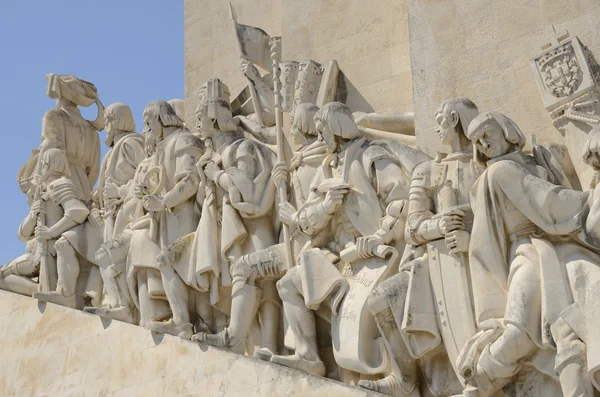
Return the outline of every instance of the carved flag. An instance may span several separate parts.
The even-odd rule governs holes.
[[[249,61],[267,71],[272,71],[272,65],[269,41],[270,37],[265,31],[257,27],[237,23],[235,12],[230,2],[230,14],[240,53],[241,58]]]

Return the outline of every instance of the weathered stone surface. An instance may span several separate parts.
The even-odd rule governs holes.
[[[566,30],[573,36],[577,36],[595,53],[600,52],[600,40],[597,34],[600,22],[600,8],[595,0],[581,0],[564,2],[549,0],[510,0],[499,3],[492,0],[471,1],[467,0],[408,0],[410,42],[410,55],[412,66],[416,131],[418,146],[431,155],[443,147],[435,135],[432,115],[441,100],[457,96],[471,98],[482,109],[499,111],[513,118],[526,135],[535,134],[538,142],[550,141],[562,143],[560,134],[554,127],[540,97],[529,63],[530,59],[540,53],[540,47],[554,39],[551,24],[559,32]]]
[[[197,396],[374,396],[378,394],[287,368],[163,334],[156,334],[142,328],[117,321],[103,320],[97,316],[51,304],[43,304],[30,298],[0,290],[0,356],[0,395],[8,397],[41,396],[104,396],[108,397]]]
[[[260,0],[249,2],[234,0],[232,4],[236,11],[238,22],[262,28],[272,36],[283,36],[283,60],[297,60],[312,59],[322,63],[332,59],[336,59],[344,76],[343,83],[347,91],[346,102],[354,111],[389,113],[412,110],[412,83],[411,79],[407,13],[406,2],[390,0],[379,1],[366,7],[363,1],[325,0],[302,2],[287,0]],[[185,0],[185,86],[187,124],[195,122],[194,113],[197,106],[199,89],[209,78],[217,76],[229,86],[233,99],[247,83],[240,69],[239,53],[229,17],[227,2]]]

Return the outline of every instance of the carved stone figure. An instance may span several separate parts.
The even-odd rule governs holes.
[[[111,148],[103,160],[98,188],[99,193],[99,206],[103,213],[104,224],[103,245],[96,253],[96,260],[99,267],[107,297],[108,307],[85,308],[85,311],[128,322],[134,322],[133,305],[126,282],[125,262],[116,264],[112,263],[109,253],[113,238],[122,232],[129,221],[121,209],[128,192],[131,188],[131,183],[138,166],[145,157],[143,137],[136,133],[133,117],[131,110],[126,104],[116,103],[107,107],[104,112],[105,126],[107,136],[106,145]]]
[[[301,231],[311,236],[311,245],[300,254],[298,265],[287,272],[277,285],[284,304],[284,312],[294,336],[296,352],[293,356],[273,355],[270,361],[324,376],[325,367],[318,353],[315,324],[314,310],[331,320],[334,343],[334,354],[337,364],[344,368],[363,373],[380,372],[385,363],[374,363],[381,355],[379,345],[373,343],[373,323],[366,309],[366,296],[375,284],[388,275],[397,256],[397,251],[391,247],[380,249],[387,244],[396,244],[403,249],[405,203],[408,198],[408,179],[416,158],[408,151],[403,163],[382,145],[372,144],[361,137],[350,111],[344,104],[332,102],[324,106],[315,116],[315,125],[329,153],[312,181],[306,203],[298,212],[297,222]],[[396,252],[391,259],[371,258],[375,255],[385,258],[388,251]],[[417,161],[424,161],[424,156]],[[369,216],[361,216],[368,212]]]
[[[47,78],[48,82],[47,95],[57,101],[57,107],[46,112],[42,124],[42,141],[40,147],[40,155],[45,151],[51,148],[57,148],[64,151],[69,163],[70,175],[78,195],[87,203],[92,197],[92,189],[96,182],[100,168],[100,144],[97,131],[104,129],[103,116],[103,108],[94,85],[71,75],[61,75],[49,74]],[[94,121],[88,121],[82,118],[78,106],[88,107],[95,103],[98,107],[98,118]]]
[[[226,266],[220,266],[218,261],[209,262],[204,265],[207,271],[212,269],[214,274],[220,274],[222,287],[231,285],[229,266],[244,255],[255,253],[276,244],[276,234],[272,215],[275,197],[275,187],[272,181],[272,170],[276,155],[264,145],[255,141],[243,138],[233,121],[228,102],[220,97],[210,97],[198,113],[202,137],[211,142],[216,150],[205,155],[206,160],[202,161],[206,177],[216,185],[218,196],[222,196],[220,233],[214,230],[213,235],[219,236],[220,257],[226,259]],[[262,301],[257,300],[262,336],[261,347],[272,352],[277,351],[280,306],[274,279],[265,279],[260,281],[258,287],[262,289]],[[233,350],[240,352],[246,350],[244,335],[240,335]],[[207,333],[201,332],[193,338],[204,342]],[[232,345],[224,340],[223,345]],[[239,331],[244,332],[245,324]],[[211,230],[208,224],[206,230]]]
[[[553,358],[555,347],[559,348],[554,369],[559,376],[563,394],[571,396],[591,396],[591,387],[580,358],[579,338],[568,336],[574,332],[560,325],[561,313],[572,301],[566,269],[570,265],[560,260],[586,260],[580,257],[569,258],[569,242],[552,236],[574,236],[583,226],[589,193],[562,188],[560,181],[566,179],[559,169],[547,166],[552,161],[542,161],[521,152],[525,138],[514,122],[504,115],[494,112],[487,112],[476,117],[469,126],[468,136],[474,142],[477,160],[487,162],[487,169],[474,184],[472,204],[475,213],[469,253],[476,321],[481,331],[467,343],[457,363],[461,374],[468,381],[464,396],[490,396],[513,380],[525,366],[531,365],[543,374],[549,374],[543,367]],[[551,381],[544,383],[545,391],[529,391],[538,395],[561,395]]]
[[[39,160],[40,184],[41,193],[32,206],[31,212],[21,225],[19,229],[19,236],[24,239],[28,239],[34,235],[45,247],[40,254],[45,263],[41,270],[48,273],[50,290],[42,290],[34,294],[34,298],[67,306],[76,307],[77,282],[80,271],[79,260],[77,254],[87,256],[85,251],[88,245],[94,246],[94,241],[85,241],[84,237],[92,237],[83,231],[83,224],[90,213],[71,179],[69,164],[65,153],[61,150],[53,148],[41,152]],[[38,213],[45,213],[45,223],[38,222]]]
[[[443,342],[450,357],[450,362],[454,363],[465,342],[477,332],[472,312],[467,252],[472,222],[472,214],[469,203],[469,191],[476,178],[475,169],[472,162],[472,146],[466,135],[467,126],[479,112],[474,103],[466,99],[457,98],[442,102],[435,115],[438,135],[443,144],[450,146],[451,150],[447,155],[438,155],[437,159],[419,164],[412,173],[405,238],[413,247],[411,254],[406,256],[398,274],[382,282],[369,296],[369,307],[385,340],[392,363],[392,372],[383,379],[376,381],[362,380],[359,384],[363,387],[391,395],[418,396],[419,392],[416,357],[424,360],[422,367],[432,394],[446,393],[453,388],[457,391],[462,389],[451,371],[444,371],[445,360],[436,348]],[[438,326],[436,311],[442,323]]]
[[[183,122],[176,114],[174,109],[167,102],[158,100],[148,104],[144,111],[144,133],[157,142],[156,151],[150,159],[150,165],[158,170],[160,186],[151,194],[145,193],[138,186],[138,194],[143,193],[142,203],[145,209],[155,213],[159,248],[163,249],[179,238],[193,232],[198,224],[199,214],[196,204],[196,195],[199,179],[195,164],[202,154],[202,142],[188,130],[183,127]],[[187,339],[191,338],[193,331],[187,307],[187,288],[170,263],[159,263],[159,267],[165,292],[173,314],[172,318],[165,322],[151,321],[144,324],[147,328],[180,336]],[[143,250],[144,246],[137,249]]]
[[[238,348],[243,353],[244,343],[257,312],[262,295],[260,284],[264,279],[279,279],[287,270],[283,243],[241,256],[231,267],[232,285],[231,319],[228,327],[217,335],[197,335],[195,339],[220,347]],[[309,239],[297,229],[297,210],[304,205],[308,196],[310,183],[326,154],[325,145],[317,139],[313,118],[319,107],[312,104],[302,104],[295,108],[291,116],[291,134],[296,144],[300,145],[291,162],[290,176],[292,189],[291,202],[279,207],[279,216],[281,221],[286,223],[296,230],[292,234],[292,244],[295,258]],[[284,163],[277,163],[273,169],[273,178],[276,183],[288,183],[288,170]],[[276,346],[264,346],[255,353],[257,357],[268,360],[276,351]],[[254,125],[254,130],[264,130],[259,136],[269,136],[271,144],[276,142],[274,131],[258,125]],[[280,324],[268,324],[267,326],[277,328]]]

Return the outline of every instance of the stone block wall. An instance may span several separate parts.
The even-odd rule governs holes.
[[[323,63],[330,59],[336,59],[344,76],[343,85],[346,91],[346,100],[353,110],[387,112],[409,112],[413,110],[413,103],[408,30],[408,14],[405,0],[379,0],[375,2],[366,2],[362,0],[314,0],[308,1],[286,0],[232,0],[239,23],[260,27],[272,36],[279,35],[283,37],[283,60],[301,60],[310,59]],[[185,76],[186,116],[188,125],[195,125],[194,113],[198,100],[198,89],[208,78],[219,77],[227,84],[234,98],[247,83],[240,70],[240,59],[229,15],[228,3],[224,1],[204,0],[185,0]]]
[[[555,38],[551,26],[559,33],[567,30],[571,36],[576,36],[599,57],[600,53],[600,3],[596,0],[573,0],[568,1],[546,0],[408,0],[410,46],[417,138],[418,147],[432,154],[441,148],[438,139],[434,132],[434,113],[439,103],[446,98],[458,96],[471,98],[482,111],[497,110],[514,119],[526,135],[536,134],[538,142],[550,141],[561,142],[560,133],[553,126],[549,115],[542,103],[529,61],[541,52],[540,47]]]
[[[291,396],[365,397],[380,395],[298,371],[166,335],[153,333],[140,327],[110,320],[53,304],[40,304],[34,299],[0,290],[0,396],[7,397],[197,397],[237,396],[244,397]]]

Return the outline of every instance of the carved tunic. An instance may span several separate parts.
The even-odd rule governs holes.
[[[72,181],[81,198],[86,202],[91,200],[91,193],[98,177],[100,166],[100,144],[98,134],[88,121],[82,118],[78,111],[54,108],[45,113],[42,124],[42,142],[40,146],[40,159],[45,149],[56,148],[63,150],[67,157],[69,163]]]

